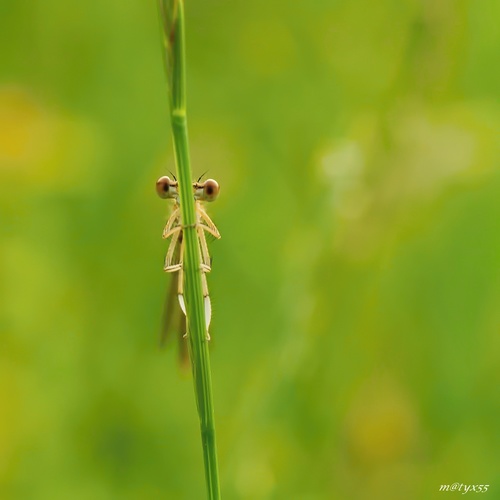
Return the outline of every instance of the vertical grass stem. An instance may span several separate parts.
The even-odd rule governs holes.
[[[169,86],[171,122],[175,157],[179,184],[181,213],[184,229],[185,252],[184,256],[185,300],[187,313],[190,350],[196,401],[200,422],[203,454],[208,497],[211,500],[220,500],[220,493],[213,402],[209,353],[206,332],[201,276],[201,265],[199,244],[195,225],[196,221],[195,201],[193,196],[191,168],[190,164],[186,110],[184,10],[183,0],[159,0],[159,5],[164,38],[166,68]]]

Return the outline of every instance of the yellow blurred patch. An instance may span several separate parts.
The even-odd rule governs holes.
[[[412,453],[417,442],[418,430],[417,417],[409,396],[390,379],[381,377],[369,380],[356,392],[347,416],[346,427],[346,434],[349,450],[355,458],[363,463],[374,465],[398,460]]]
[[[20,88],[13,86],[0,87],[0,165],[1,169],[10,168],[20,168],[25,167],[46,149],[47,140],[52,134],[53,124],[45,112],[32,96]]]
[[[92,126],[87,122],[67,116],[42,104],[27,89],[11,85],[0,87],[0,177],[4,183],[11,181],[15,183],[23,182],[23,187],[28,189],[32,186],[67,190],[79,189],[91,186],[96,172],[96,157],[99,151],[98,135]]]

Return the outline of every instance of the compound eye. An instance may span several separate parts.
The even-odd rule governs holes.
[[[177,183],[173,181],[167,176],[162,176],[157,180],[156,185],[156,190],[159,197],[165,199],[174,197],[176,194],[176,189]]]
[[[217,182],[216,181],[212,179],[208,179],[203,185],[203,199],[209,202],[214,201],[217,197],[219,193],[219,186]]]

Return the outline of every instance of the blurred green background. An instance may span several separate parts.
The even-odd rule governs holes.
[[[500,498],[499,360],[500,288],[500,4],[497,0],[317,1],[308,3],[279,1],[187,1],[188,111],[194,175],[208,171],[221,185],[220,198],[208,208],[223,237],[211,245],[214,272],[208,277],[214,306],[212,365],[223,499],[441,499],[440,484],[490,484],[489,498]],[[203,499],[205,492],[199,428],[191,379],[179,373],[175,344],[162,352],[157,347],[167,279],[162,270],[166,244],[160,237],[170,206],[155,195],[155,179],[174,169],[156,1],[0,1],[0,334],[0,499]]]

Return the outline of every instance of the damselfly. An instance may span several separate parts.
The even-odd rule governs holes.
[[[172,212],[164,228],[162,237],[170,240],[164,263],[164,271],[174,275],[170,291],[165,308],[165,321],[162,336],[162,341],[170,328],[175,314],[175,308],[172,304],[176,294],[181,309],[184,314],[182,323],[185,324],[186,310],[184,298],[184,242],[183,235],[184,227],[182,223],[178,185],[178,180],[164,176],[159,178],[156,184],[157,193],[161,198],[174,200]],[[211,319],[211,306],[206,275],[211,269],[211,260],[206,239],[206,232],[217,238],[221,238],[217,228],[204,209],[203,202],[211,202],[217,198],[219,191],[219,185],[215,180],[209,179],[204,182],[200,182],[201,178],[193,184],[193,194],[195,199],[196,215],[196,221],[195,226],[198,239],[198,245],[201,264],[200,268],[205,311],[206,339],[211,339],[208,331]],[[180,335],[185,336],[186,332],[179,331]],[[178,324],[177,328],[186,329]],[[183,348],[181,343],[181,356]]]

